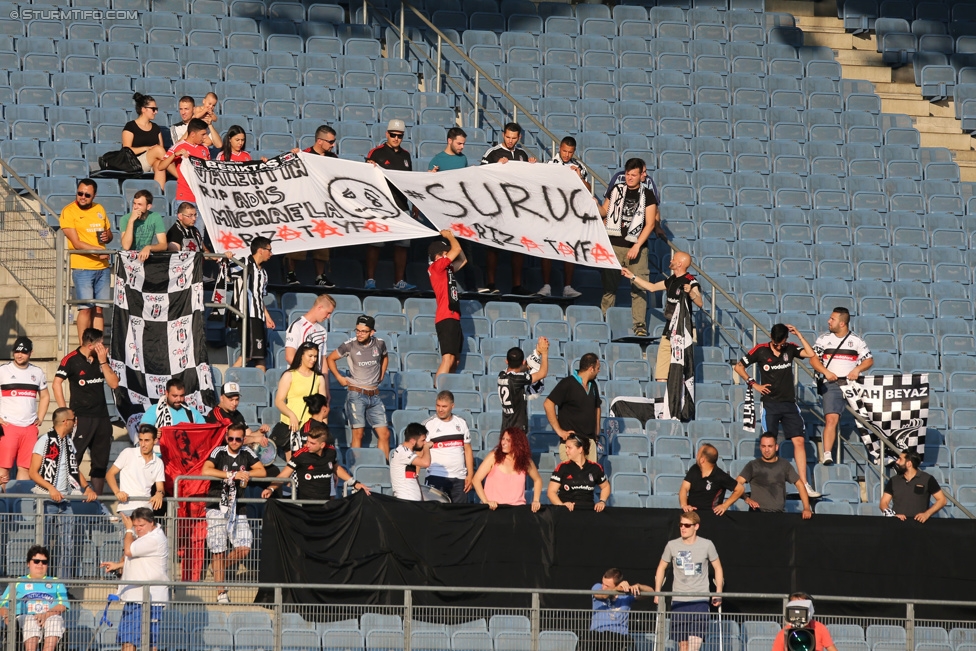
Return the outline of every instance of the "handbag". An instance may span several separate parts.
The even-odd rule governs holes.
[[[270,434],[271,439],[279,449],[286,450],[293,453],[300,447],[300,438],[301,427],[295,432],[291,432],[289,423],[280,422],[275,425]],[[313,372],[313,379],[308,396],[314,395],[316,389],[316,381],[321,375]],[[308,406],[306,401],[302,412],[298,419],[300,424],[307,410]],[[295,446],[297,440],[299,445]]]
[[[117,151],[107,152],[98,158],[98,163],[101,169],[135,174],[136,173],[142,173],[142,166],[137,157],[131,149],[124,147]]]
[[[831,351],[825,351],[825,352],[830,352],[830,358],[824,366],[825,370],[829,366],[837,352],[838,352],[851,334],[850,329],[849,331],[836,347]],[[819,376],[817,379],[817,384],[818,394],[823,394],[826,390],[826,383],[823,376]]]

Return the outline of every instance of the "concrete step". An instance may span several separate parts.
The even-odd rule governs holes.
[[[915,126],[920,132],[950,134],[961,134],[960,122],[953,117],[922,116],[915,119]]]
[[[872,65],[842,65],[842,74],[844,78],[865,80],[877,83],[892,83],[891,68]]]
[[[803,41],[805,46],[822,46],[829,47],[836,50],[846,49],[847,50],[854,49],[853,36],[849,34],[843,33],[805,32]]]
[[[856,66],[884,66],[882,55],[874,51],[868,50],[850,50],[844,49],[838,51],[835,57],[837,61],[843,65]]]
[[[835,17],[826,16],[822,17],[818,16],[796,16],[796,26],[806,32],[833,33],[847,33],[843,25],[843,21]]]
[[[875,91],[879,96],[892,95],[905,95],[917,100],[919,96],[918,87],[913,84],[915,83],[900,82],[894,82],[890,83],[879,83],[875,85]]]
[[[965,166],[976,166],[976,149],[966,151],[956,151],[954,154],[956,162],[962,167]]]
[[[920,132],[920,143],[922,147],[943,147],[953,150],[968,151],[973,149],[974,140],[969,134],[953,134],[931,133]]]
[[[882,96],[882,110],[887,113],[895,113],[906,114],[912,116],[927,116],[931,115],[930,103],[921,99],[912,100],[908,99],[886,99]]]

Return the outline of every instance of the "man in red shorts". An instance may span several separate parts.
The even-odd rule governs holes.
[[[15,341],[12,355],[13,361],[0,366],[0,425],[3,429],[3,435],[0,439],[0,484],[5,484],[10,478],[10,474],[16,466],[16,479],[28,479],[32,451],[39,435],[38,427],[46,415],[50,399],[45,374],[39,367],[29,363],[32,350],[32,342],[27,336],[20,336]]]

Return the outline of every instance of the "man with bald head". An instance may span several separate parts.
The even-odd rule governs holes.
[[[652,283],[635,276],[626,268],[622,269],[622,274],[638,287],[650,292],[665,291],[666,299],[664,318],[665,324],[669,323],[679,302],[684,300],[686,309],[690,311],[692,302],[700,308],[704,305],[700,285],[695,277],[687,272],[693,260],[687,252],[675,252],[669,265],[672,275],[660,282]],[[671,357],[671,346],[667,326],[661,338],[656,360],[655,379],[660,382],[667,382]]]

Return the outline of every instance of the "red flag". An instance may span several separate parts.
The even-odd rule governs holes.
[[[166,495],[173,496],[173,482],[176,477],[186,475],[200,475],[205,462],[212,450],[222,442],[226,429],[226,425],[216,424],[185,424],[160,427],[160,448],[165,467],[166,486]],[[185,480],[180,483],[179,492],[180,497],[193,496],[205,496],[211,483],[206,480]]]

